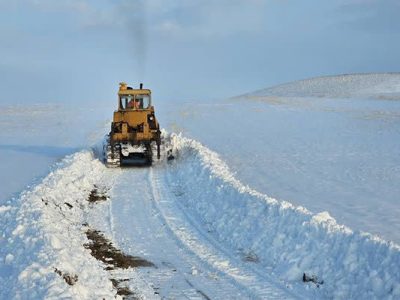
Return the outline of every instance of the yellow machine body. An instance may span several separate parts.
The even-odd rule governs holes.
[[[157,146],[157,157],[160,158],[160,151],[161,135],[158,122],[155,116],[155,112],[151,102],[151,91],[148,89],[143,89],[141,84],[140,89],[133,89],[128,87],[126,83],[120,83],[120,87],[118,93],[118,108],[113,115],[113,121],[111,125],[111,131],[109,135],[109,146],[108,155],[110,164],[119,159],[119,165],[123,165],[126,161],[129,164],[135,164],[135,157],[139,161],[144,161],[151,164],[152,155],[151,145],[154,141]],[[131,148],[140,146],[144,149],[142,154],[140,151],[130,153]]]

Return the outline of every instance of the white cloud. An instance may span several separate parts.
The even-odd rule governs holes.
[[[169,3],[168,7],[163,7],[159,0],[153,0],[146,2],[149,8],[149,13],[153,22],[152,29],[165,34],[177,34],[188,37],[204,37],[208,38],[213,37],[221,37],[228,36],[243,32],[258,32],[264,30],[266,22],[265,17],[268,1],[262,0],[233,0],[190,2],[172,1],[175,5]]]
[[[84,13],[88,11],[90,9],[90,5],[88,1],[82,0],[69,1],[67,0],[59,0],[55,1],[49,0],[27,0],[23,1],[19,1],[23,4],[27,4],[32,6],[37,9],[47,11],[71,11],[80,13]]]
[[[265,28],[265,14],[269,1],[265,0],[222,0],[218,1],[208,0],[199,1],[173,0],[93,0],[15,0],[11,2],[0,0],[0,4],[5,7],[17,7],[23,5],[37,11],[53,13],[62,13],[75,14],[79,25],[82,29],[89,28],[93,29],[98,28],[122,28],[136,24],[132,27],[142,26],[150,33],[166,35],[172,35],[176,37],[193,38],[208,38],[229,36],[244,32],[258,32]]]

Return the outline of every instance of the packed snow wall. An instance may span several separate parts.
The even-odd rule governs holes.
[[[85,211],[88,204],[86,200],[94,184],[100,184],[103,180],[105,166],[88,150],[83,150],[67,157],[54,166],[54,170],[46,176],[41,183],[22,193],[19,198],[10,200],[8,206],[0,206],[0,227],[2,234],[0,238],[0,299],[58,299],[62,298],[75,299],[94,299],[111,298],[115,297],[115,292],[106,272],[98,261],[90,255],[89,251],[82,246],[88,242],[84,232]],[[65,283],[67,275],[77,281],[71,286]]]
[[[181,136],[173,135],[173,143],[179,157],[166,172],[167,180],[171,188],[177,190],[180,195],[187,195],[179,198],[185,208],[202,221],[216,239],[233,250],[243,249],[257,256],[260,263],[277,277],[295,284],[302,284],[303,274],[315,278],[317,282],[323,282],[319,288],[323,296],[343,299],[350,298],[368,299],[375,298],[400,298],[400,247],[393,243],[384,241],[378,237],[362,232],[355,232],[348,228],[338,224],[326,211],[315,215],[302,207],[296,207],[287,202],[275,200],[244,185],[236,179],[225,163],[219,158],[218,154],[205,147],[198,142]]]

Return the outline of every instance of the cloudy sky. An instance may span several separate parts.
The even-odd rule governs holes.
[[[400,0],[342,0],[332,1],[310,0],[78,0],[0,0],[0,104],[13,102],[104,101],[114,99],[118,82],[125,81],[134,84],[141,82],[152,89],[155,96],[162,99],[198,100],[229,97],[284,82],[316,76],[346,73],[371,72],[395,72],[400,70]]]

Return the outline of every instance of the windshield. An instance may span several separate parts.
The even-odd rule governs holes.
[[[145,109],[149,108],[150,104],[150,96],[148,95],[136,95],[136,101],[139,101],[140,105],[140,108]]]
[[[148,95],[122,95],[124,96],[120,96],[120,109],[124,110],[129,109],[137,110],[138,109],[148,109],[150,106],[150,96]]]

